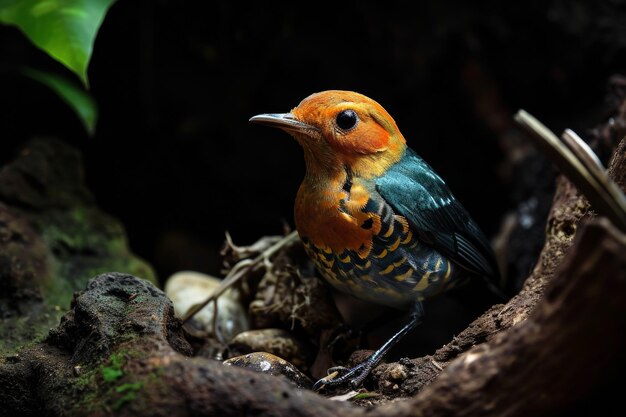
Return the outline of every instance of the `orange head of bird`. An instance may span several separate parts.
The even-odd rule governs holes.
[[[262,114],[252,117],[249,121],[283,129],[293,136],[304,149],[307,168],[307,175],[322,176],[331,174],[339,170],[350,169],[353,175],[368,177],[380,175],[390,166],[399,160],[405,149],[405,140],[393,119],[379,103],[363,95],[352,91],[331,90],[310,95],[289,113],[277,114]]]

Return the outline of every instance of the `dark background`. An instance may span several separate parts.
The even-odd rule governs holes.
[[[286,133],[248,123],[250,116],[265,112],[287,112],[312,92],[330,89],[356,90],[380,102],[395,119],[410,145],[436,169],[490,237],[495,234],[505,213],[516,203],[508,195],[501,136],[513,126],[510,117],[518,108],[525,108],[558,132],[565,127],[576,129],[602,122],[608,77],[625,69],[626,15],[621,1],[469,2],[465,1],[379,2],[288,3],[280,7],[257,1],[245,6],[238,2],[120,0],[112,7],[97,38],[89,71],[92,92],[101,110],[96,135],[89,139],[72,111],[46,88],[11,71],[12,67],[26,65],[71,76],[67,70],[32,46],[16,28],[0,27],[0,98],[0,164],[8,161],[23,142],[36,135],[59,137],[83,150],[86,163],[86,179],[101,207],[124,222],[132,249],[153,264],[162,279],[178,269],[192,269],[218,274],[220,249],[227,229],[237,244],[249,244],[264,235],[282,233],[285,224],[293,227],[292,204],[304,170],[301,149]]]

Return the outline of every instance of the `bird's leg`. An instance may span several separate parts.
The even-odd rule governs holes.
[[[417,301],[410,312],[410,321],[388,340],[366,360],[352,368],[336,367],[329,369],[329,373],[340,372],[346,372],[342,375],[332,379],[323,378],[317,381],[313,386],[313,390],[317,391],[323,387],[334,387],[349,383],[352,388],[357,388],[363,381],[375,366],[378,365],[386,353],[394,346],[409,332],[421,323],[424,313],[422,302]]]

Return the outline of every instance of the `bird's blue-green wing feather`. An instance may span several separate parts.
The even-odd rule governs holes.
[[[461,204],[455,199],[442,179],[433,171],[431,167],[408,147],[403,158],[375,181],[376,190],[396,213],[406,218],[420,240],[437,250],[468,271],[495,280],[499,274],[489,242]]]

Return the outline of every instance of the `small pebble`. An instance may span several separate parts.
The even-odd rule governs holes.
[[[292,364],[281,358],[266,352],[253,352],[253,353],[235,357],[222,362],[226,365],[236,366],[275,376],[282,375],[291,383],[300,388],[310,389],[312,385],[312,381]]]
[[[389,378],[395,381],[402,381],[406,379],[408,375],[407,370],[405,366],[400,364],[394,364],[396,365],[392,365],[388,371]]]
[[[191,271],[180,271],[169,277],[165,285],[165,293],[172,300],[176,315],[181,317],[194,305],[207,299],[221,283],[220,279],[202,273]],[[249,329],[247,314],[240,302],[237,292],[230,288],[218,298],[218,319],[217,323],[220,332],[226,341],[230,341],[236,334]],[[214,308],[213,303],[210,303],[196,314],[193,319],[194,324],[202,330],[212,333]]]
[[[309,353],[306,345],[286,330],[273,328],[251,330],[240,333],[233,338],[229,345],[230,356],[234,356],[241,355],[253,352],[268,352],[286,360],[302,371],[306,372]]]

